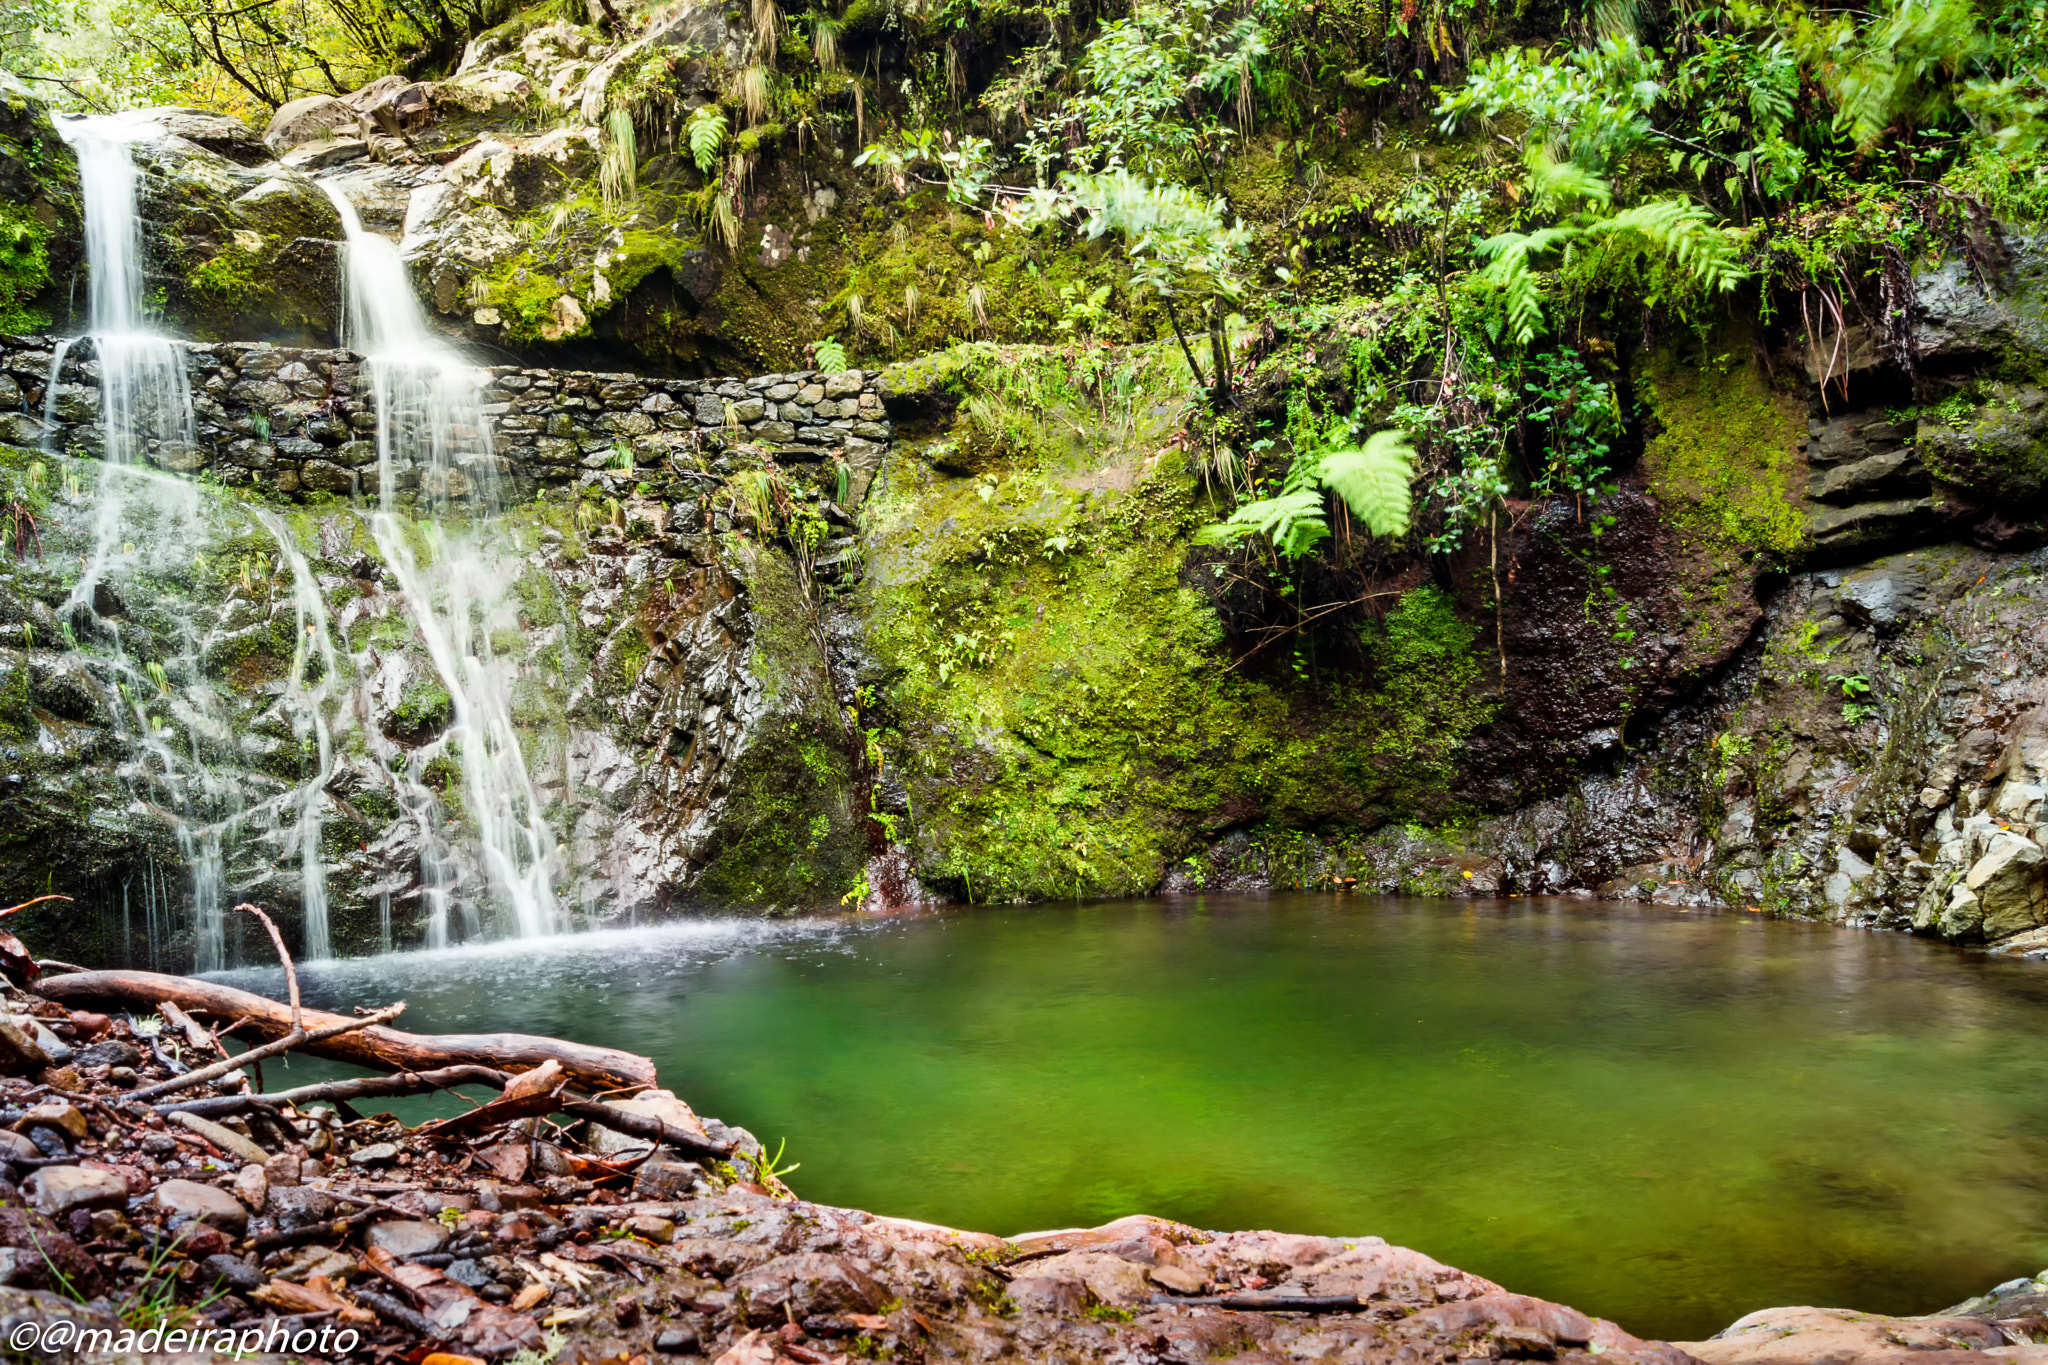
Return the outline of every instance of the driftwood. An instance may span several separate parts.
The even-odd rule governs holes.
[[[358,1099],[414,1096],[473,1084],[501,1090],[506,1081],[506,1074],[484,1066],[462,1065],[421,1072],[408,1072],[315,1083],[260,1095],[230,1095],[156,1105],[155,1112],[167,1115],[178,1112],[192,1112],[209,1118],[265,1105],[302,1104],[323,1100],[340,1104]]]
[[[320,1041],[300,1044],[300,1051],[381,1071],[423,1073],[440,1068],[471,1065],[502,1073],[530,1070],[552,1059],[560,1064],[571,1085],[589,1091],[634,1092],[658,1083],[651,1059],[623,1051],[525,1034],[417,1035],[379,1026],[371,1026]],[[246,1030],[269,1042],[287,1036],[293,1027],[290,1006],[220,983],[148,972],[109,970],[44,977],[35,984],[39,994],[70,1006],[99,1004],[154,1010],[167,1000],[191,1014],[246,1022]],[[361,1021],[310,1009],[302,1014],[308,1032]]]
[[[235,1095],[158,1105],[155,1112],[167,1115],[184,1112],[212,1118],[262,1106],[301,1105],[322,1100],[344,1103],[355,1099],[411,1096],[476,1084],[503,1091],[513,1079],[507,1073],[477,1065],[462,1065],[427,1071],[323,1082],[260,1095]],[[648,1142],[658,1143],[696,1159],[729,1160],[736,1150],[732,1144],[715,1142],[646,1115],[634,1114],[598,1103],[556,1096],[546,1112],[561,1112]],[[452,1128],[467,1128],[473,1125],[444,1120]]]
[[[173,1077],[161,1083],[132,1092],[130,1098],[142,1101],[220,1079],[246,1065],[253,1066],[266,1058],[363,1030],[398,1016],[406,1006],[401,1002],[359,1019],[346,1019],[308,1031],[295,1026],[283,1037],[273,1042],[254,1047],[217,1063]]]
[[[631,1113],[591,1101],[565,1100],[556,1105],[558,1111],[634,1137],[664,1145],[689,1156],[717,1160],[728,1160],[736,1150],[733,1144],[715,1142],[650,1116]]]

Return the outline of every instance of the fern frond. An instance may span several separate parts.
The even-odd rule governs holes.
[[[1593,225],[1588,232],[1605,235],[1631,231],[1674,259],[1679,267],[1709,289],[1724,292],[1731,289],[1745,277],[1734,236],[1716,224],[1708,211],[1698,204],[1673,198],[1641,204]]]
[[[1323,515],[1323,498],[1319,490],[1298,487],[1273,497],[1239,506],[1227,520],[1201,529],[1195,539],[1208,544],[1236,544],[1254,535],[1265,535],[1281,554],[1289,558],[1298,558],[1330,534]]]
[[[1612,189],[1608,182],[1571,160],[1558,160],[1545,148],[1536,145],[1527,151],[1524,160],[1528,173],[1527,182],[1535,199],[1557,205],[1588,201],[1604,205],[1611,201]]]
[[[718,153],[728,133],[727,121],[718,106],[708,104],[699,108],[691,117],[687,126],[687,138],[692,157],[701,172],[708,175],[716,168]]]
[[[1415,454],[1406,433],[1391,429],[1374,433],[1361,447],[1341,449],[1326,453],[1321,462],[1321,481],[1343,499],[1347,507],[1376,536],[1390,537],[1404,534],[1409,526],[1412,500],[1410,484]]]
[[[1529,258],[1561,248],[1585,231],[1575,226],[1552,226],[1528,234],[1504,233],[1477,243],[1476,253],[1491,260],[1479,277],[1502,291],[1505,317],[1516,344],[1527,346],[1543,328],[1543,292]]]

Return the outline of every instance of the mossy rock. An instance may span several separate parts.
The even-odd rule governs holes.
[[[2048,491],[2048,396],[2038,387],[1997,382],[1990,385],[1985,401],[1955,425],[1924,417],[1918,428],[1918,450],[1931,474],[1973,501],[2011,511],[2036,509]]]
[[[75,156],[56,130],[46,106],[27,86],[0,70],[0,332],[38,332],[63,315],[70,282],[82,261],[82,205]]]

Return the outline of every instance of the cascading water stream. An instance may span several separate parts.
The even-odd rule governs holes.
[[[92,606],[94,592],[122,540],[120,522],[133,483],[124,471],[137,470],[145,453],[170,441],[190,447],[195,439],[194,414],[184,351],[175,342],[144,325],[145,288],[135,142],[157,130],[154,125],[125,115],[64,120],[59,129],[77,156],[83,197],[88,278],[88,331],[101,371],[101,456],[108,469],[99,502],[94,551],[66,606]],[[63,363],[76,338],[61,342],[53,357],[47,406],[54,406]]]
[[[336,758],[332,727],[327,716],[328,696],[341,671],[333,641],[331,613],[308,561],[283,519],[273,512],[259,511],[256,515],[273,536],[292,577],[295,612],[295,653],[286,681],[287,695],[305,718],[315,742],[316,770],[292,795],[297,811],[294,839],[301,866],[302,957],[322,962],[332,957],[326,866],[322,851],[324,791],[335,774]],[[316,669],[318,676],[309,682],[308,674]]]
[[[421,872],[428,904],[427,946],[445,946],[456,874],[437,820],[441,806],[420,780],[420,769],[447,750],[460,760],[464,813],[474,825],[488,895],[501,906],[509,929],[523,937],[563,932],[569,924],[555,891],[560,853],[525,761],[513,714],[514,661],[493,650],[493,634],[518,628],[517,609],[506,590],[519,567],[492,553],[487,535],[428,519],[420,527],[432,568],[423,567],[404,519],[395,511],[401,481],[416,484],[420,509],[439,515],[465,500],[485,514],[499,509],[495,460],[480,403],[481,375],[431,331],[395,244],[364,230],[354,207],[335,186],[323,185],[343,220],[346,236],[346,345],[363,356],[377,416],[379,510],[371,518],[372,533],[404,596],[414,627],[450,697],[452,720],[442,739],[413,753],[406,804],[424,837]]]
[[[223,824],[206,822],[206,811],[221,798],[197,753],[198,732],[209,719],[202,688],[178,697],[161,662],[139,668],[124,647],[119,624],[101,611],[103,586],[112,571],[139,559],[158,570],[187,553],[200,539],[200,501],[191,484],[146,465],[145,456],[188,456],[195,442],[194,411],[184,348],[148,325],[136,143],[161,131],[145,118],[115,115],[63,120],[58,128],[77,156],[82,190],[88,283],[87,335],[61,341],[53,353],[45,415],[50,431],[66,361],[80,340],[89,340],[98,365],[100,384],[100,469],[92,551],[62,607],[63,617],[90,627],[112,644],[117,682],[125,705],[113,708],[117,720],[140,745],[151,769],[148,779],[178,818],[176,836],[191,876],[196,965],[203,971],[226,965],[221,901]],[[180,711],[195,752],[182,755],[169,741],[158,710]],[[197,641],[188,628],[178,672],[197,679]],[[140,551],[131,534],[154,544]]]

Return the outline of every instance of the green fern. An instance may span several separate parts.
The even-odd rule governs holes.
[[[1733,236],[1715,224],[1709,212],[1698,204],[1678,200],[1660,200],[1639,205],[1592,225],[1587,233],[1596,235],[1637,234],[1672,258],[1688,274],[1710,289],[1720,293],[1732,289],[1744,276]]]
[[[843,372],[847,367],[847,354],[844,346],[831,336],[827,336],[816,344],[814,353],[815,365],[818,370],[830,373]]]
[[[1509,331],[1518,345],[1528,345],[1543,328],[1542,290],[1529,258],[1562,248],[1583,231],[1573,226],[1554,226],[1531,233],[1504,233],[1477,243],[1476,251],[1491,262],[1481,273],[1481,280],[1499,289]]]
[[[1479,278],[1499,291],[1507,330],[1517,344],[1527,346],[1543,329],[1543,292],[1531,258],[1566,249],[1581,239],[1635,235],[1646,245],[1671,257],[1682,270],[1711,291],[1727,292],[1745,277],[1734,235],[1715,224],[1711,214],[1699,204],[1669,198],[1639,205],[1612,216],[1543,228],[1531,233],[1502,233],[1476,244],[1476,253],[1490,261]]]
[[[1228,519],[1201,529],[1195,537],[1200,543],[1230,545],[1263,535],[1283,558],[1298,559],[1331,534],[1324,509],[1324,489],[1335,492],[1375,536],[1400,536],[1408,529],[1411,513],[1411,480],[1414,452],[1405,433],[1389,430],[1375,433],[1363,445],[1302,454],[1291,464],[1278,495],[1239,506]]]
[[[708,104],[699,108],[691,117],[687,126],[687,137],[691,155],[700,172],[709,175],[716,169],[719,152],[728,134],[728,124],[719,106]]]
[[[1362,446],[1331,451],[1321,459],[1320,482],[1341,497],[1353,515],[1359,518],[1375,536],[1394,537],[1406,533],[1410,520],[1414,451],[1406,434],[1398,430],[1384,430],[1373,434]]]

